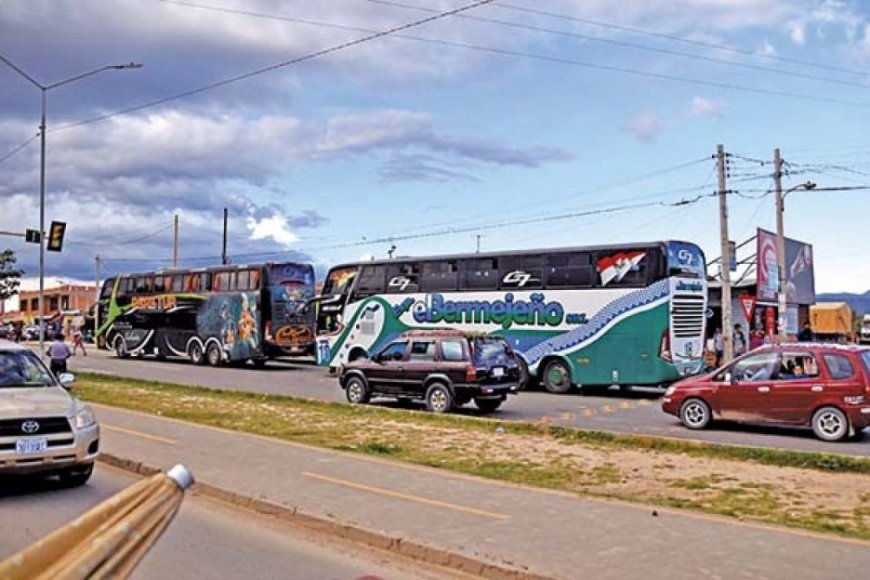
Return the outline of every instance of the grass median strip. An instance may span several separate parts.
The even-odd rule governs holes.
[[[383,457],[510,482],[656,505],[665,505],[870,540],[870,459],[829,454],[727,446],[566,428],[542,423],[500,422],[496,420],[322,402],[286,397],[217,390],[81,373],[75,391],[84,400],[327,448]]]

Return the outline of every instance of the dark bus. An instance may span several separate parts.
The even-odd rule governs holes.
[[[226,265],[209,268],[167,270],[120,275],[106,280],[102,286],[98,308],[97,343],[115,352],[118,357],[153,355],[159,358],[174,356],[189,358],[193,363],[218,366],[224,363],[243,363],[249,360],[261,367],[268,359],[283,356],[305,356],[314,354],[315,316],[313,309],[305,307],[315,294],[315,273],[312,265],[296,263],[268,263],[248,265]]]

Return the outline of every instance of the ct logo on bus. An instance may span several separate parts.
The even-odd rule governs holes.
[[[505,275],[502,281],[505,284],[515,284],[519,287],[523,287],[530,282],[539,282],[539,280],[535,278],[530,274],[524,271],[516,270]]]
[[[412,282],[409,278],[402,276],[398,276],[391,279],[387,285],[391,288],[398,288],[403,291],[407,289],[408,286],[412,284]]]
[[[686,249],[680,249],[677,255],[679,262],[687,264],[692,264],[693,258],[692,252]]]

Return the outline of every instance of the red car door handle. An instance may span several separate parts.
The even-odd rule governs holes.
[[[770,387],[766,386],[759,386],[757,390],[762,393],[766,393],[770,391]]]
[[[824,388],[823,387],[818,385],[815,385],[811,387],[811,391],[814,392],[823,392]]]

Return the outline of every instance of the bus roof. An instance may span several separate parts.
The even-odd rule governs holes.
[[[624,243],[589,246],[577,246],[554,248],[543,248],[523,250],[507,250],[503,251],[424,256],[398,256],[392,259],[382,259],[366,261],[347,262],[332,267],[331,270],[364,265],[384,265],[414,261],[437,261],[476,258],[492,258],[506,256],[518,256],[542,254],[553,254],[583,251],[607,251],[657,247],[671,241],[653,241],[634,243]],[[692,243],[690,242],[678,241],[681,243]]]
[[[137,277],[153,275],[167,275],[193,273],[201,273],[225,270],[238,270],[265,267],[276,265],[292,264],[296,265],[314,267],[310,263],[304,262],[266,262],[262,263],[240,264],[231,264],[190,268],[168,268],[117,274],[107,279],[112,279],[118,276],[125,277]]]

